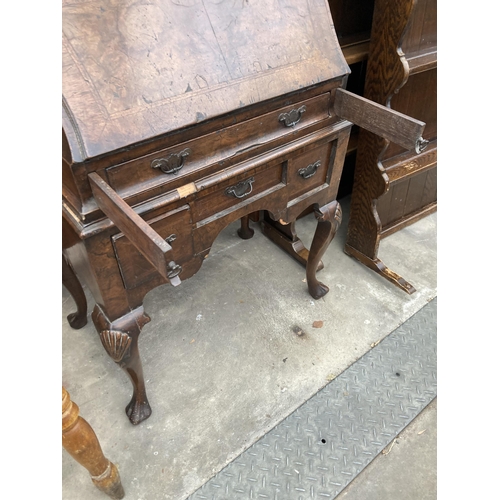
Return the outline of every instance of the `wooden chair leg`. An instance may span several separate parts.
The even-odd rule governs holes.
[[[97,488],[113,499],[122,499],[125,495],[116,466],[105,457],[98,440],[91,426],[83,418],[79,416],[79,409],[77,405],[71,401],[69,394],[63,386],[62,391],[62,441],[64,449],[79,463],[89,471],[92,481]]]

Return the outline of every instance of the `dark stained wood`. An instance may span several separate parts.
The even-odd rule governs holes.
[[[369,258],[364,254],[358,251],[357,249],[346,244],[345,251],[360,262],[370,269],[374,271],[382,277],[402,290],[409,294],[415,293],[416,289],[402,277],[390,269],[379,259],[377,257],[373,258]]]
[[[437,68],[437,50],[435,51],[423,54],[416,54],[415,56],[407,58],[407,60],[409,67],[409,72],[410,76],[415,74]]]
[[[406,149],[411,149],[420,151],[423,131],[426,124],[403,114],[342,89],[337,89],[336,93],[334,110],[337,116],[350,121],[358,126],[399,145]]]
[[[384,139],[364,130],[360,130],[351,201],[346,251],[349,254],[351,248],[356,249],[358,254],[363,254],[369,259],[376,259],[380,240],[381,223],[376,206],[376,201],[388,190],[389,184],[387,175],[383,170],[378,161],[373,162],[373,156],[369,152],[385,147],[386,143]],[[364,165],[362,169],[357,167],[358,164]]]
[[[414,3],[413,10],[401,46],[406,58],[412,58],[418,55],[422,55],[437,52],[437,0],[419,0]]]
[[[390,187],[388,194],[391,194],[391,201],[389,211],[393,219],[399,219],[403,217],[404,213],[405,200],[406,200],[409,188],[410,179],[405,178]]]
[[[193,171],[199,178],[200,169],[206,169],[208,174],[215,164],[219,169],[233,157],[247,151],[254,151],[259,147],[284,138],[289,140],[301,130],[315,125],[329,118],[330,93],[328,92],[316,97],[298,102],[259,116],[176,145],[130,161],[107,168],[106,173],[110,185],[125,199],[129,199],[140,191],[148,191],[168,183],[173,188],[188,182]],[[174,175],[165,175],[159,168],[151,168],[152,163],[187,150],[182,166],[175,174],[175,182],[172,182]],[[306,108],[299,122],[293,127],[287,127],[278,121],[280,116],[302,106]]]
[[[404,205],[403,216],[406,217],[412,214],[421,208],[421,202],[426,181],[427,172],[426,172],[408,178],[408,183],[409,181],[408,189]]]
[[[207,178],[205,182],[199,186],[199,193],[196,204],[193,208],[193,221],[199,222],[211,217],[215,213],[219,213],[231,208],[255,196],[261,196],[266,192],[276,187],[279,188],[285,185],[282,183],[283,175],[283,166],[282,162],[270,162],[269,164],[254,168],[247,169],[237,175],[228,177],[227,173],[210,178]],[[236,169],[232,172],[239,172]]]
[[[91,476],[91,480],[97,488],[111,498],[116,500],[124,498],[125,494],[116,465],[108,460],[104,455],[97,437],[94,431],[88,422],[79,415],[79,407],[71,400],[68,391],[63,386],[62,391],[62,443],[65,450],[79,463],[88,470]]]
[[[277,221],[273,221],[271,217],[265,212],[260,222],[263,234],[293,257],[298,262],[305,267],[309,257],[309,251],[298,236],[295,227],[295,223],[287,224],[281,224]],[[325,267],[321,260],[318,264],[317,271],[321,270]]]
[[[87,324],[87,303],[84,291],[78,279],[71,266],[63,255],[62,258],[62,280],[63,284],[74,300],[77,307],[77,311],[68,315],[67,319],[71,327],[78,330]]]
[[[364,41],[346,46],[342,48],[343,53],[347,63],[351,66],[357,63],[359,63],[367,59],[368,54],[369,50],[369,41]]]
[[[76,2],[65,0],[63,4],[63,118],[73,160],[78,161],[104,154],[179,129],[194,125],[247,106],[283,95],[347,73],[348,69],[333,34],[326,0],[281,2],[279,12],[274,1],[220,3],[195,1],[164,2],[160,0],[108,2],[98,6],[88,1]]]
[[[108,354],[128,375],[133,387],[133,395],[125,411],[131,423],[136,425],[149,417],[152,412],[146,393],[142,364],[139,352],[138,342],[140,333],[143,327],[151,319],[145,314],[142,306],[114,321],[108,319],[100,307],[96,305],[92,314],[92,320],[99,334],[103,346]]]
[[[221,230],[241,218],[240,237],[250,238],[249,216],[266,211],[270,219],[282,225],[292,225],[303,212],[313,209],[319,221],[310,251],[305,257],[308,293],[320,299],[329,289],[315,277],[322,258],[340,223],[340,206],[336,200],[352,124],[334,113],[337,90],[345,87],[349,71],[333,28],[326,0],[295,0],[251,2],[203,2],[199,0],[168,2],[161,0],[111,2],[63,1],[63,255],[96,300],[91,318],[107,353],[129,376],[134,391],[125,413],[134,425],[151,416],[139,350],[139,335],[149,319],[142,305],[147,292],[168,282],[175,285],[197,273]]]
[[[423,153],[417,156],[411,150],[383,161],[382,164],[389,179],[389,182],[394,182],[405,177],[412,176],[424,170],[432,169],[435,165],[437,161],[437,141],[431,141]]]
[[[424,192],[422,198],[422,206],[426,207],[432,205],[437,205],[437,168],[433,168],[428,171],[426,178],[426,183],[424,187]]]
[[[332,89],[342,85],[344,80],[340,78],[330,82],[321,82],[312,88],[301,89],[295,93],[237,110],[237,121],[234,115],[225,115],[216,120],[209,120],[201,122],[195,127],[174,131],[168,134],[158,136],[156,140],[137,144],[114,152],[111,163],[108,156],[100,157],[84,162],[69,162],[73,181],[76,185],[75,193],[79,196],[78,202],[73,202],[73,198],[64,198],[68,206],[86,224],[99,219],[102,215],[95,203],[87,178],[88,174],[95,171],[130,205],[136,206],[168,193],[179,198],[173,190],[189,183],[199,180],[201,175],[207,176],[238,163],[266,155],[270,151],[287,146],[294,140],[320,130],[339,121],[333,114]],[[166,175],[159,169],[151,168],[152,163],[172,153],[182,152],[191,141],[198,138],[204,146],[207,162],[198,161],[197,168],[192,168],[198,152],[193,150],[185,159],[183,168],[173,175]],[[315,114],[315,107],[307,106],[298,123],[292,127],[287,127],[278,119],[282,113],[306,105],[311,98],[316,102],[315,95],[323,104],[324,108],[320,114]],[[271,110],[274,126],[273,134],[266,138],[254,131],[250,132],[245,123],[263,115],[268,115]],[[230,133],[235,145],[226,140],[206,141],[202,138],[208,135],[212,137],[225,136],[228,129],[236,131],[244,130],[245,134]],[[263,122],[254,120],[254,126],[259,130]],[[258,137],[256,142],[248,141],[246,137]],[[230,147],[231,153],[224,153],[223,149]],[[135,169],[128,168],[135,164]]]
[[[378,257],[380,239],[412,223],[435,210],[437,206],[436,176],[437,160],[437,94],[436,90],[437,70],[436,0],[375,0],[375,4],[366,74],[364,97],[426,123],[422,138],[429,143],[422,154],[411,151],[409,145],[399,144],[391,137],[391,142],[380,138],[365,130],[360,130],[357,147],[357,155],[351,201],[351,209],[345,251],[406,292],[414,293],[414,287],[384,265]]]
[[[247,215],[241,218],[241,227],[239,228],[237,232],[241,239],[248,239],[252,238],[254,234],[254,230],[250,227],[249,220],[250,222],[250,217],[251,216]]]
[[[333,113],[335,89],[345,85],[348,69],[332,27],[326,0],[282,2],[279,10],[272,0],[255,3],[168,2],[152,0],[145,2],[63,2],[63,256],[86,284],[96,301],[92,319],[107,353],[129,376],[135,392],[125,411],[134,425],[149,417],[152,411],[147,399],[138,342],[141,329],[149,319],[141,305],[147,292],[161,284],[191,277],[197,272],[220,231],[230,223],[243,218],[240,236],[247,239],[252,233],[248,221],[249,215],[266,209],[273,219],[291,223],[310,206],[324,207],[335,200],[351,125]],[[315,239],[315,257],[323,253],[334,233],[320,229]],[[316,283],[314,275],[306,272],[309,281]]]
[[[194,255],[192,236],[191,215],[188,205],[184,205],[176,209],[147,220],[147,224],[165,240],[172,248],[171,254],[173,261],[182,266]],[[133,289],[158,275],[157,269],[136,249],[124,234],[120,233],[112,237],[113,245],[125,288]],[[183,279],[184,275],[181,271],[178,278]]]
[[[433,213],[437,210],[437,203],[431,203],[427,205],[426,204],[425,208],[411,214],[412,215],[407,215],[400,219],[392,222],[391,224],[385,225],[381,233],[381,237],[385,237],[390,235],[396,232]]]
[[[309,292],[313,298],[318,299],[324,296],[329,290],[328,286],[318,281],[316,277],[317,270],[322,257],[336,233],[342,221],[342,213],[340,204],[335,200],[329,204],[315,210],[315,215],[318,221],[317,227],[311,245],[310,254],[307,261],[306,270],[306,274]]]
[[[420,121],[352,93],[341,88],[337,88],[335,92],[334,111],[338,117],[348,120],[354,124],[377,135],[379,140],[383,138],[390,140],[403,147],[419,153],[428,146],[427,142],[422,136],[426,124]],[[266,235],[301,263],[305,263],[304,246],[293,232],[294,228],[288,228],[284,226],[263,221],[262,227]],[[303,159],[303,169],[314,167],[314,177],[311,176],[310,185],[304,184],[302,180],[299,187],[305,192],[325,180],[326,170],[325,151],[318,150],[309,152]],[[298,162],[300,157],[293,160],[292,165]]]
[[[347,46],[351,46],[361,39],[369,40],[374,6],[374,0],[329,0],[330,11],[340,44],[343,50]],[[349,61],[344,51],[344,55],[350,65]]]
[[[437,68],[432,68],[428,70],[409,75],[407,83],[391,98],[391,108],[398,110],[404,110],[404,112],[426,123],[426,126],[423,132],[423,138],[428,141],[432,142],[437,140]],[[385,161],[408,151],[392,141],[383,153],[382,160]]]
[[[97,204],[101,209],[139,251],[155,268],[164,278],[169,279],[169,270],[168,265],[169,255],[172,249],[170,245],[132,210],[96,173],[92,173],[88,176]]]

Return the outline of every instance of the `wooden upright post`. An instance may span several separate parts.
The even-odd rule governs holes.
[[[96,435],[91,426],[83,418],[79,416],[79,409],[77,405],[71,401],[69,394],[63,386],[62,391],[62,443],[64,448],[74,459],[88,470],[91,476],[92,481],[97,488],[113,499],[122,499],[125,495],[118,471],[115,465],[106,458],[103,453]]]

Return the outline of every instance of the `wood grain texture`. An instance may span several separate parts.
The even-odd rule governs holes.
[[[418,0],[415,4],[408,26],[407,31],[402,42],[401,47],[407,59],[413,58],[419,55],[437,53],[437,0]]]
[[[187,181],[192,173],[201,169],[208,169],[215,165],[227,165],[232,158],[245,151],[251,151],[283,137],[289,139],[296,135],[298,131],[329,118],[330,93],[326,93],[311,99],[306,99],[295,104],[282,107],[276,110],[193,139],[122,164],[113,165],[105,170],[110,184],[122,197],[127,198],[132,196],[141,190],[159,187],[167,183],[177,185],[183,181]],[[183,166],[173,175],[166,174],[157,169],[151,168],[152,163],[173,154],[177,154],[188,149],[190,154],[185,157]],[[279,122],[279,115],[304,106],[305,111],[300,120],[294,127],[287,127]]]
[[[243,218],[242,237],[249,237],[248,217],[265,209],[271,218],[291,225],[303,211],[314,207],[320,218],[311,253],[314,266],[305,272],[309,287],[318,297],[328,290],[315,279],[315,272],[340,220],[329,210],[334,207],[352,124],[334,115],[335,89],[346,85],[349,69],[340,50],[326,0],[263,0],[259,2],[237,2],[226,0],[116,0],[63,2],[63,254],[93,295],[96,304],[91,318],[107,353],[129,375],[134,395],[124,411],[133,425],[151,416],[139,350],[139,334],[149,318],[142,307],[146,294],[160,285],[193,276],[200,268],[220,230]]]
[[[391,108],[406,114],[426,123],[426,125],[422,135],[425,140],[434,141],[437,139],[437,68],[435,67],[427,70],[412,74],[410,74],[406,83],[391,99]],[[382,160],[390,159],[408,151],[398,144],[391,142],[383,153]]]
[[[329,0],[330,10],[340,44],[343,49],[347,46],[354,44],[361,39],[369,40],[374,6],[374,0]]]
[[[340,120],[333,113],[333,89],[343,84],[343,78],[329,82],[320,82],[311,88],[304,88],[295,93],[239,109],[215,119],[201,122],[195,127],[173,131],[169,134],[157,136],[155,140],[130,145],[111,154],[82,162],[64,159],[63,164],[66,172],[64,185],[65,201],[70,209],[86,224],[103,217],[95,201],[87,177],[91,172],[97,172],[129,205],[133,206],[199,179],[201,174],[208,175],[246,160],[254,158],[335,123]],[[182,168],[172,176],[152,167],[155,162],[172,154],[177,154],[186,149],[190,150]],[[300,120],[294,127],[286,127],[279,119],[280,114],[303,105],[307,107]]]
[[[415,150],[418,146],[418,142],[422,137],[425,123],[393,110],[385,106],[381,105],[342,89],[336,89],[334,111],[340,117],[347,120],[360,127],[397,144],[406,149]]]
[[[98,4],[89,0],[77,2],[65,0],[63,4],[63,120],[74,161],[97,156],[181,128],[193,125],[239,108],[298,90],[349,72],[336,38],[326,0],[263,0],[256,2],[185,0],[128,0],[124,1],[106,0]]]
[[[128,238],[137,249],[154,267],[165,279],[168,279],[169,271],[167,262],[171,254],[172,247],[123,201],[110,186],[106,183],[95,173],[90,173],[89,179],[96,201],[101,209]]]
[[[77,311],[68,315],[67,319],[72,328],[79,329],[87,324],[87,302],[85,294],[81,284],[67,259],[62,255],[62,283],[71,295],[74,300],[77,307]]]
[[[142,306],[121,317],[114,321],[110,321],[100,307],[95,305],[92,315],[92,320],[100,336],[103,346],[108,354],[127,374],[132,384],[133,390],[132,398],[124,410],[131,423],[136,425],[150,417],[152,412],[146,393],[142,362],[140,357],[138,343],[140,333],[143,327],[151,319],[145,314]]]
[[[337,200],[315,210],[315,215],[318,221],[317,227],[314,235],[306,265],[306,275],[309,292],[313,298],[318,299],[324,296],[329,291],[329,287],[318,280],[316,274],[321,259],[340,226],[342,219],[342,212],[341,207]]]
[[[103,453],[97,437],[94,431],[87,421],[79,415],[79,407],[71,400],[68,391],[63,386],[62,391],[62,443],[65,450],[79,463],[89,471],[92,481],[98,489],[113,499],[122,499],[125,495],[124,491],[118,471],[115,465],[106,458]]]
[[[357,155],[351,202],[351,210],[345,251],[406,292],[413,293],[414,287],[384,265],[378,257],[380,239],[409,224],[436,207],[436,198],[432,199],[431,193],[436,194],[434,182],[437,158],[436,95],[437,53],[435,26],[436,0],[375,0],[374,11],[364,93],[364,97],[426,123],[422,138],[431,143],[421,155],[409,151],[407,145],[379,138],[365,129],[359,132]]]

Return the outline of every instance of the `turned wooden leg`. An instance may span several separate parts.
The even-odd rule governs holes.
[[[78,330],[87,324],[87,303],[84,291],[76,275],[64,256],[63,254],[62,259],[62,280],[63,284],[74,300],[77,307],[77,311],[68,315],[67,319],[71,327]]]
[[[315,211],[315,215],[318,221],[317,227],[312,242],[306,267],[306,277],[310,295],[315,299],[319,299],[328,293],[329,289],[327,286],[317,280],[316,275],[318,264],[336,233],[337,230],[341,223],[342,213],[340,205],[337,201],[334,201]]]
[[[241,227],[239,228],[237,232],[240,237],[241,238],[246,240],[247,239],[251,239],[254,234],[254,230],[250,227],[249,222],[250,218],[249,215],[248,215],[241,218]]]
[[[92,481],[97,488],[113,499],[122,499],[125,495],[118,471],[115,465],[106,458],[103,453],[96,435],[92,428],[85,419],[79,416],[79,409],[77,405],[71,401],[69,394],[63,386],[62,391],[62,443],[64,448],[74,459],[88,470],[91,476]]]
[[[112,322],[108,320],[97,304],[93,310],[92,319],[99,333],[102,344],[109,355],[127,374],[132,382],[133,390],[133,395],[125,411],[131,423],[136,425],[145,420],[151,415],[152,411],[147,398],[143,372],[138,345],[139,334],[143,327],[150,319],[144,312],[142,306],[127,315]]]

